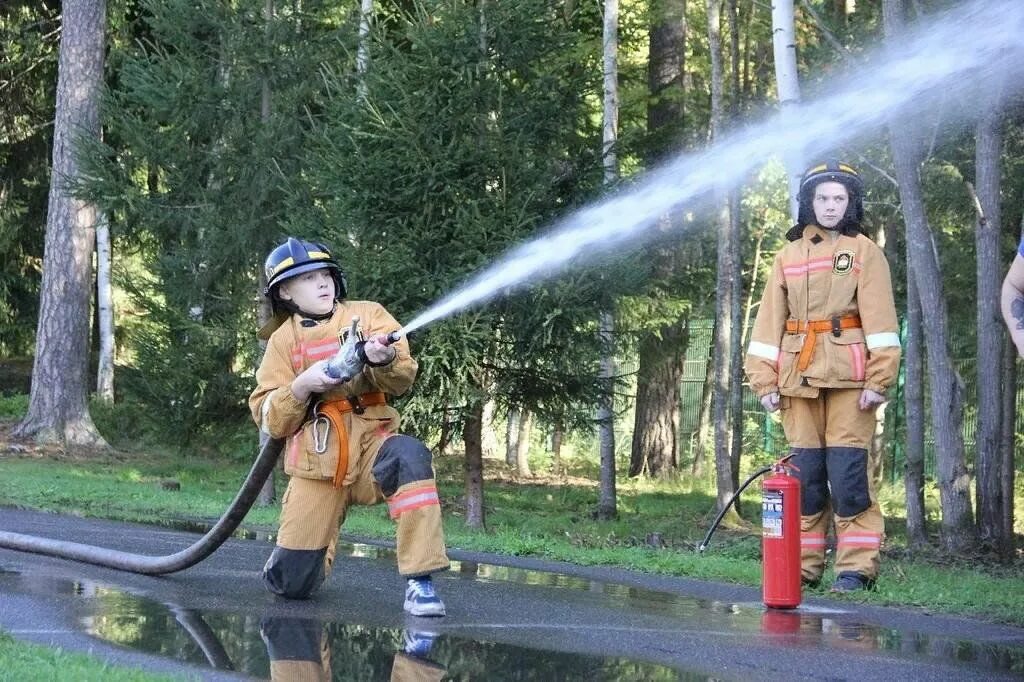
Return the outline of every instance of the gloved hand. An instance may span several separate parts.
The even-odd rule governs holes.
[[[332,377],[326,372],[328,360],[322,360],[313,364],[294,379],[291,385],[292,393],[297,400],[304,402],[314,393],[321,393],[331,389],[347,380],[341,377]]]
[[[765,410],[769,412],[774,412],[778,410],[780,406],[780,394],[777,392],[772,392],[767,394],[766,394],[760,398],[761,403]]]
[[[864,388],[860,396],[858,405],[861,410],[867,410],[872,409],[876,406],[886,401],[886,396],[873,390]]]
[[[372,337],[363,344],[360,348],[360,353],[367,365],[374,366],[383,366],[388,364],[393,361],[396,356],[396,349],[389,342],[386,334],[379,334]]]

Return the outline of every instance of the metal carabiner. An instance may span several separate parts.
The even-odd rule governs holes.
[[[315,453],[319,455],[325,453],[327,449],[327,444],[330,427],[330,422],[328,418],[322,415],[318,415],[314,421],[312,428],[312,433]],[[322,425],[322,433],[320,429]]]

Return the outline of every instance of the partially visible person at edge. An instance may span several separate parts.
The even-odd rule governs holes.
[[[1018,248],[1018,252],[1010,266],[1004,279],[1001,292],[1001,304],[1002,314],[1008,330],[1020,356],[1024,357],[1024,240],[1022,240]]]
[[[268,283],[265,293],[272,302],[275,318],[259,332],[269,342],[256,376],[257,386],[249,398],[250,411],[259,427],[273,438],[288,438],[284,448],[284,470],[291,477],[284,496],[276,545],[262,572],[267,589],[289,599],[307,599],[327,578],[334,562],[339,531],[349,505],[368,505],[386,501],[397,526],[397,560],[399,573],[407,579],[404,610],[415,616],[444,616],[445,606],[434,590],[431,574],[449,568],[430,450],[420,440],[398,433],[399,413],[387,404],[387,396],[404,394],[412,385],[418,367],[404,338],[388,346],[385,335],[401,328],[397,321],[377,302],[346,300],[346,280],[340,267],[325,245],[289,238],[270,252],[265,264]],[[351,326],[354,316],[359,317],[360,358],[366,365],[349,381],[330,377],[325,370]]]
[[[815,586],[824,574],[827,529],[833,512],[837,536],[833,591],[846,592],[872,588],[878,576],[880,548],[884,532],[883,518],[868,476],[869,449],[876,422],[875,410],[896,378],[901,350],[889,266],[881,249],[863,232],[863,184],[856,170],[847,164],[832,161],[809,168],[800,182],[798,224],[787,232],[788,243],[776,256],[761,300],[744,366],[752,389],[768,412],[779,411],[801,485],[801,560],[803,584]]]

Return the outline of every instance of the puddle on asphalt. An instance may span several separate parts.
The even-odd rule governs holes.
[[[85,633],[124,647],[188,663],[285,682],[304,680],[388,680],[404,682],[450,679],[489,679],[502,678],[535,679],[631,681],[636,680],[708,680],[707,675],[683,672],[664,666],[628,659],[548,651],[462,638],[448,634],[289,617],[260,618],[247,614],[197,611],[164,604],[87,581],[74,581],[26,575],[0,569],[0,589],[21,593],[74,596],[89,599],[88,615],[79,622]]]
[[[679,670],[640,661],[548,651],[434,633],[300,618],[264,618],[229,612],[201,612],[169,605],[89,582],[25,575],[0,568],[0,590],[48,596],[67,595],[87,599],[89,615],[80,622],[83,632],[123,646],[194,664],[280,680],[313,679],[492,679],[495,671],[517,671],[516,679],[605,680],[708,680],[706,674]],[[683,617],[681,631],[688,627],[705,633],[744,634],[769,646],[884,653],[908,659],[963,663],[995,671],[1024,673],[1024,647],[964,641],[855,622],[841,611],[809,607],[791,611],[766,610],[758,604],[727,604],[535,571],[456,561],[453,570],[485,579],[514,581],[597,594],[601,600],[643,601],[632,608],[648,608],[658,603]],[[388,549],[355,544],[352,554],[376,556]]]

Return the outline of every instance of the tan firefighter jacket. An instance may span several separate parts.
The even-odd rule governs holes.
[[[303,478],[330,479],[336,476],[340,448],[338,430],[320,425],[320,432],[314,433],[314,410],[316,402],[377,394],[402,395],[412,384],[419,367],[410,354],[408,343],[404,337],[394,344],[396,355],[392,362],[382,367],[365,367],[359,375],[324,394],[315,394],[306,402],[299,402],[291,391],[291,382],[314,362],[333,357],[342,345],[341,334],[348,334],[353,316],[360,316],[360,330],[365,338],[401,329],[399,324],[379,303],[364,301],[341,301],[329,321],[313,326],[304,326],[302,316],[292,315],[270,336],[262,362],[256,374],[257,386],[250,396],[249,405],[254,419],[263,431],[276,438],[287,438],[284,453],[285,473]],[[385,404],[371,404],[375,400],[367,400],[365,407],[345,412],[343,416],[348,437],[347,473],[340,485],[349,485],[365,466],[367,457],[372,457],[385,437],[398,430],[399,412]],[[326,431],[326,448],[322,443]]]
[[[761,300],[746,357],[745,368],[752,390],[760,397],[776,391],[785,396],[812,398],[817,396],[819,388],[868,388],[884,395],[896,378],[900,356],[900,339],[888,264],[882,251],[871,239],[862,235],[832,237],[836,234],[811,224],[805,228],[801,238],[786,245],[776,256]],[[799,367],[802,350],[807,358],[805,370]],[[808,327],[819,328],[815,335],[809,332]]]

